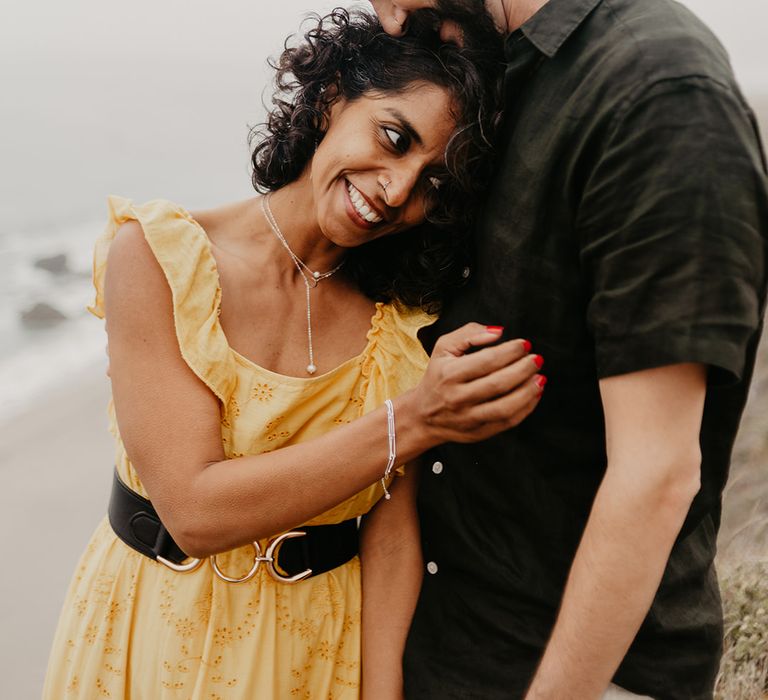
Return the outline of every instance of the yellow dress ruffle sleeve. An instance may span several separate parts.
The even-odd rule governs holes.
[[[132,550],[115,536],[105,516],[88,543],[67,593],[53,645],[44,690],[45,700],[120,698],[136,700],[215,700],[350,699],[359,698],[360,664],[360,566],[357,557],[339,568],[294,584],[277,583],[263,570],[246,583],[230,584],[218,579],[206,565],[190,573],[176,573]],[[109,224],[95,247],[93,276],[97,295],[90,311],[104,318],[103,292],[108,250],[119,226],[128,221],[138,220],[171,288],[177,338],[184,360],[221,402],[221,438],[227,458],[257,454],[311,439],[351,421],[413,387],[420,380],[428,360],[416,332],[434,319],[425,313],[391,304],[377,304],[363,352],[326,374],[305,378],[280,375],[258,366],[231,349],[218,319],[222,290],[207,234],[185,210],[163,199],[140,205],[113,196],[109,201]],[[384,493],[377,483],[306,524],[332,524],[365,514]],[[113,408],[109,406],[110,427],[116,439],[116,467],[123,481],[140,494],[147,495],[125,452]],[[217,560],[229,576],[243,575],[253,562],[253,548],[245,547],[221,555]]]

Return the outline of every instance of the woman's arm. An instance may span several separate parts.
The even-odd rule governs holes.
[[[419,593],[423,572],[419,526],[416,509],[418,466],[414,463],[406,469],[406,475],[395,480],[390,501],[383,499],[363,518],[360,555],[362,566],[362,700],[401,700],[403,696],[402,659],[406,638]]]
[[[121,436],[127,452],[160,516],[180,547],[191,556],[207,556],[295,527],[359,492],[381,478],[388,454],[386,413],[382,407],[317,439],[259,455],[227,460],[222,447],[219,401],[183,360],[175,332],[171,290],[137,222],[124,223],[110,248],[105,286],[105,301],[113,394]],[[424,379],[416,389],[396,399],[398,462],[405,463],[442,441],[477,441],[519,423],[536,405],[540,392],[534,378],[537,367],[519,340],[465,354],[468,348],[490,344],[499,337],[478,324],[471,324],[439,340]]]

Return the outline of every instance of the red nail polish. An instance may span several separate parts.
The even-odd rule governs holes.
[[[544,363],[544,358],[540,355],[535,355],[533,359],[534,359],[534,363],[536,364],[537,368],[541,369],[543,367]]]
[[[489,332],[499,334],[499,335],[503,333],[504,327],[502,326],[486,326],[486,330]]]
[[[543,375],[539,375],[536,380],[536,383],[540,390],[543,390],[545,386],[547,383],[547,377]]]
[[[526,354],[529,353],[532,348],[532,346],[531,342],[527,340],[523,340],[523,347]]]

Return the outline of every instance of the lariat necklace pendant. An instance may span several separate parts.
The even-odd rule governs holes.
[[[293,252],[278,225],[270,208],[267,194],[261,200],[263,212],[268,223],[273,232],[290,256],[305,285],[306,293],[307,323],[308,353],[309,361],[306,370],[309,375],[314,375],[317,370],[314,357],[312,334],[311,301],[310,291],[318,286],[319,282],[332,276],[344,265],[344,260],[334,268],[326,272],[312,271],[307,264]]]

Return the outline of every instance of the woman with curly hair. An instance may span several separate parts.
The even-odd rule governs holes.
[[[69,590],[55,640],[44,691],[45,698],[246,699],[396,697],[401,694],[400,659],[422,572],[414,499],[417,470],[406,465],[441,441],[478,441],[518,423],[536,406],[541,391],[540,362],[523,339],[500,342],[501,328],[471,324],[440,339],[430,361],[416,337],[448,290],[461,281],[468,247],[464,231],[485,181],[498,81],[498,57],[441,45],[437,37],[414,26],[406,39],[390,39],[371,16],[336,11],[316,24],[297,45],[285,49],[277,65],[278,92],[265,127],[254,135],[253,182],[261,196],[194,215],[163,199],[141,205],[111,198],[110,223],[95,251],[96,316],[107,318],[113,397],[110,413],[117,444],[115,481],[108,512],[86,549]]]

